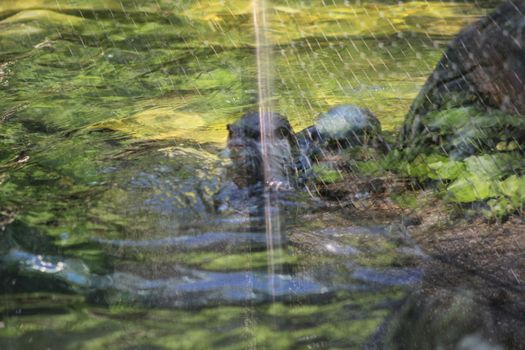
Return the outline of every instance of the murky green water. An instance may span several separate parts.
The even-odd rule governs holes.
[[[228,180],[227,161],[221,154],[226,136],[226,124],[236,120],[244,112],[255,109],[257,92],[251,7],[250,1],[92,0],[2,0],[0,4],[0,217],[4,230],[0,232],[0,349],[255,349],[352,348],[373,347],[410,292],[420,286],[424,274],[418,264],[424,257],[394,217],[356,221],[351,208],[316,210],[307,205],[287,211],[284,220],[289,244],[275,248],[273,274],[269,274],[266,238],[248,218],[232,210],[218,211],[215,196]],[[414,97],[439,58],[446,43],[463,26],[488,10],[472,3],[427,1],[324,1],[273,1],[270,7],[270,36],[273,43],[275,108],[290,119],[296,131],[310,125],[317,115],[335,105],[347,103],[368,107],[378,115],[386,131],[396,130]]]

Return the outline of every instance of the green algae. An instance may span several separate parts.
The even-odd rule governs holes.
[[[243,254],[230,254],[217,257],[206,262],[201,266],[206,269],[222,271],[231,270],[258,269],[267,267],[270,263],[268,253],[266,252],[250,252]],[[275,256],[272,259],[272,263],[278,265],[286,265],[284,264],[292,265],[297,263],[297,257],[285,251],[279,250],[274,252]]]
[[[315,179],[315,181],[328,184],[343,181],[344,177],[340,170],[334,169],[332,165],[328,163],[317,163],[319,164],[314,164],[313,168],[313,172]]]
[[[250,251],[246,248],[237,248],[230,251],[218,252],[214,251],[178,252],[171,252],[164,254],[160,254],[157,252],[139,251],[122,254],[128,259],[132,258],[141,261],[153,262],[157,264],[180,264],[210,271],[232,271],[261,270],[269,267],[273,264],[278,266],[283,265],[291,266],[296,265],[300,262],[301,257],[286,250],[282,249],[274,249],[271,264],[269,253],[265,251]]]

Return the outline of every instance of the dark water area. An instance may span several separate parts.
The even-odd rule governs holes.
[[[247,207],[258,204],[241,196],[242,205],[227,207],[217,203],[217,194],[231,185],[231,165],[224,151],[228,123],[236,121],[244,112],[257,109],[257,81],[251,2],[240,0],[222,1],[0,0],[0,226],[0,349],[347,349],[351,348],[448,349],[497,349],[520,348],[521,318],[488,302],[477,283],[453,285],[428,272],[433,263],[412,240],[400,217],[357,216],[350,207],[325,204],[303,192],[282,205],[282,241],[269,249],[261,217],[246,215]],[[394,1],[273,1],[269,7],[272,49],[275,110],[288,117],[296,132],[310,125],[318,114],[345,102],[369,108],[377,115],[387,133],[396,131],[419,89],[438,60],[448,41],[465,25],[491,10],[489,2]]]

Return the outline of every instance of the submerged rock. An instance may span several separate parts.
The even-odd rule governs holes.
[[[507,0],[495,12],[464,29],[450,44],[446,52],[414,102],[403,126],[400,140],[403,146],[438,144],[457,142],[452,148],[463,147],[459,156],[473,154],[479,146],[494,147],[501,135],[493,136],[493,129],[480,133],[476,131],[487,127],[515,128],[513,120],[524,120],[521,116],[525,115],[525,35],[525,0]],[[448,117],[450,113],[459,115],[459,121]],[[480,125],[475,121],[481,118],[490,119]],[[458,134],[454,140],[446,139],[449,134]],[[512,115],[510,119],[501,120],[503,114]],[[486,140],[476,141],[488,136],[494,140],[490,142]],[[464,108],[468,108],[466,117],[456,111],[465,112]],[[445,130],[438,124],[445,124],[450,130]],[[467,125],[470,120],[475,120],[473,125]],[[522,133],[511,137],[519,137]]]

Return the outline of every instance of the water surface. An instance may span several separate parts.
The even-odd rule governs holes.
[[[247,111],[257,109],[257,76],[251,2],[242,0],[218,1],[130,1],[7,0],[0,2],[0,220],[5,229],[0,234],[1,285],[0,306],[0,349],[246,349],[361,348],[385,343],[388,324],[402,315],[399,311],[412,291],[420,289],[425,276],[419,262],[426,259],[397,218],[355,218],[351,208],[320,209],[301,196],[282,217],[287,244],[274,247],[269,261],[266,237],[257,219],[217,204],[216,196],[228,183],[227,160],[223,154],[227,125]],[[289,118],[296,131],[310,125],[318,114],[337,104],[348,103],[370,108],[379,117],[386,131],[394,131],[449,40],[464,26],[488,10],[470,2],[412,1],[324,1],[284,1],[268,3],[275,110]],[[479,334],[469,329],[455,338]]]

